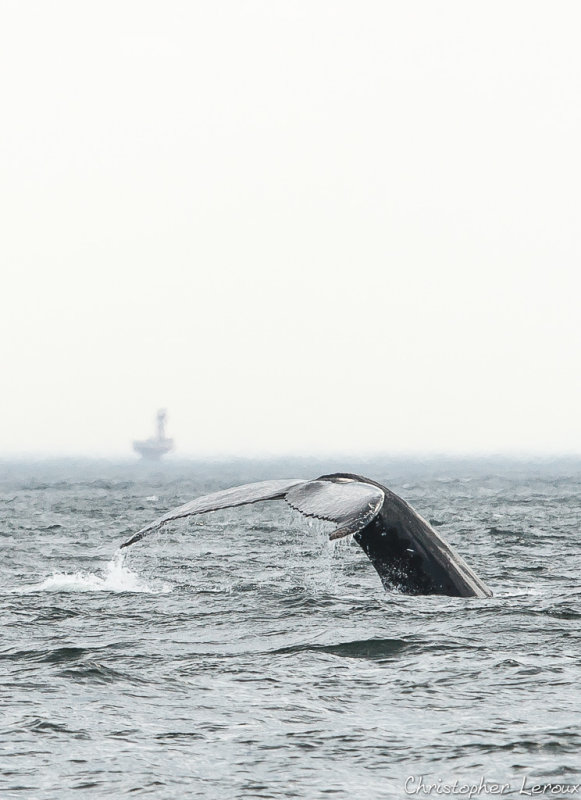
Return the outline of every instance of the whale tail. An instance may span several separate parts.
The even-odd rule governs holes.
[[[493,594],[466,563],[436,531],[400,497],[374,481],[356,475],[337,473],[309,481],[298,479],[264,481],[231,488],[200,497],[171,511],[143,528],[122,544],[122,548],[132,545],[173,520],[217,510],[271,500],[285,500],[291,507],[304,515],[336,523],[337,527],[328,535],[331,540],[353,535],[371,561],[386,588],[396,587],[409,594],[441,594],[466,597],[487,597]]]

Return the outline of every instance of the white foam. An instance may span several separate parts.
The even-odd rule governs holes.
[[[165,593],[171,591],[171,587],[160,581],[146,581],[136,573],[128,568],[124,563],[125,554],[118,551],[106,566],[101,575],[94,573],[81,571],[73,573],[56,573],[39,583],[21,588],[17,591],[26,593],[40,591],[71,592],[90,592],[103,591],[117,593],[127,592],[150,593]]]

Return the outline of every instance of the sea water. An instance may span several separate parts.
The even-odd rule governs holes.
[[[113,797],[190,798],[395,798],[430,795],[487,796],[498,785],[505,796],[523,796],[537,784],[547,796],[570,796],[581,779],[581,530],[581,464],[573,460],[557,462],[459,461],[337,463],[294,462],[209,464],[174,462],[154,466],[86,461],[0,464],[0,594],[2,603],[0,773],[0,799]],[[178,521],[123,552],[117,547],[144,524],[200,494],[241,483],[275,477],[313,477],[332,470],[360,471],[391,487],[433,523],[495,592],[491,600],[409,596],[385,591],[361,548],[348,539],[329,544],[330,524],[306,519],[278,501]]]

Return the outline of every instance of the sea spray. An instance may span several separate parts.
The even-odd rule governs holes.
[[[102,591],[116,593],[131,592],[156,594],[170,592],[171,588],[168,584],[158,580],[146,580],[128,567],[125,563],[126,554],[118,550],[100,573],[81,571],[70,573],[55,573],[39,583],[23,587],[19,591],[25,593],[42,591],[65,592],[95,592]]]

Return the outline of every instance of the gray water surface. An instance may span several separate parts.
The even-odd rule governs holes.
[[[440,463],[292,464],[233,463],[221,466],[169,462],[154,468],[92,461],[0,464],[1,599],[2,603],[0,773],[0,798],[150,797],[155,798],[396,798],[419,795],[420,780],[441,785],[486,780],[510,785],[507,793],[521,797],[522,783],[577,784],[581,779],[581,629],[581,463],[444,462]],[[436,526],[495,592],[486,600],[407,596],[385,592],[362,550],[352,541],[327,542],[330,524],[307,520],[278,501],[179,521],[120,554],[116,547],[145,523],[200,494],[265,477],[315,477],[331,468],[362,471],[399,493]]]

